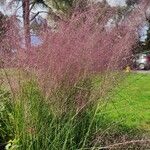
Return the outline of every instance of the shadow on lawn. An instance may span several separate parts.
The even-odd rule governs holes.
[[[142,150],[146,150],[146,149],[150,148],[150,132],[148,132],[142,129],[139,129],[135,126],[130,127],[122,123],[116,122],[107,118],[107,117],[105,117],[103,116],[99,117],[99,122],[101,122],[100,127],[99,125],[100,131],[95,134],[93,139],[94,139],[93,143],[96,143],[96,147],[102,147],[101,149],[122,149]]]

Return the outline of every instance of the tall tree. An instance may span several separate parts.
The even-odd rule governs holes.
[[[0,12],[0,40],[1,38],[4,34],[6,29],[5,30],[4,23],[6,17]]]
[[[33,19],[35,19],[36,16],[40,14],[39,13],[39,11],[36,15],[35,13],[35,18],[34,16],[31,20],[31,12],[35,5],[40,3],[41,4],[45,5],[46,7],[46,5],[43,0],[11,0],[12,3],[17,2],[22,2],[22,7],[21,5],[23,12],[23,17],[22,15],[23,19],[24,31],[25,42],[25,46],[27,50],[29,50],[31,46],[31,39],[30,28],[30,24]]]
[[[30,30],[30,2],[29,1],[31,0],[24,0],[22,1],[23,15],[24,28],[25,40],[25,45],[27,49],[29,49],[31,45],[31,41]]]

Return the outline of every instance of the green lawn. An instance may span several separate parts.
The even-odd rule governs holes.
[[[107,104],[103,112],[103,116],[107,117],[108,118],[112,121],[117,122],[130,128],[136,127],[136,128],[148,131],[150,131],[150,74],[139,74],[133,73],[135,74],[130,74],[121,84],[116,90],[113,97]]]

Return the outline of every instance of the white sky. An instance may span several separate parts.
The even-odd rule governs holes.
[[[126,6],[126,0],[105,0],[110,4],[108,5],[115,6]]]
[[[6,4],[4,6],[0,5],[0,10],[3,14],[8,15],[8,16],[14,14],[17,9],[17,12],[16,12],[18,16],[22,17],[22,9],[21,5],[22,7],[22,2],[17,3],[13,3],[15,4],[11,6],[13,7],[8,7],[8,4],[10,0],[6,0]],[[37,5],[36,5],[32,12],[36,13],[40,11],[48,11],[48,9],[41,7],[43,6]],[[45,13],[40,13],[40,16],[44,18],[48,17],[47,16],[47,14]]]
[[[126,6],[126,0],[106,0],[109,5],[113,7],[114,6]],[[97,2],[102,2],[104,0],[92,0],[90,1]]]

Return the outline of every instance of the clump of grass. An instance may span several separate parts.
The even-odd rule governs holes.
[[[142,147],[139,143],[134,144],[129,142],[133,140],[133,142],[137,140],[142,137],[143,132],[140,130],[134,129],[124,125],[119,122],[113,121],[108,118],[103,114],[105,109],[106,99],[105,100],[105,105],[101,98],[101,100],[91,101],[93,91],[97,89],[97,86],[95,89],[95,80],[97,83],[97,79],[92,80],[90,78],[86,78],[79,81],[74,85],[70,86],[70,84],[66,90],[66,87],[64,81],[63,84],[57,88],[53,89],[53,91],[48,97],[44,95],[40,88],[36,80],[31,80],[26,82],[20,87],[20,91],[15,98],[11,106],[11,122],[7,122],[8,125],[12,127],[13,136],[8,138],[13,140],[9,142],[9,148],[15,147],[15,149],[22,150],[31,149],[29,150],[40,149],[56,149],[71,150],[91,148],[92,149],[100,148],[107,145],[112,145],[119,142],[123,144],[122,142],[128,141],[130,146],[132,148]],[[86,100],[84,104],[77,103],[80,97],[82,100]],[[129,147],[126,144],[125,147]],[[97,96],[94,98],[98,98]]]
[[[39,89],[38,85],[33,81],[28,83],[24,85],[16,99],[14,105],[13,109],[14,121],[15,139],[17,139],[18,143],[18,149],[51,149],[78,149],[86,147],[90,144],[90,139],[92,138],[92,134],[95,133],[96,127],[95,118],[96,108],[93,104],[89,103],[88,105],[84,106],[78,110],[76,109],[82,104],[78,104],[77,100],[78,100],[76,96],[83,96],[79,98],[88,100],[90,96],[89,92],[91,92],[89,84],[91,84],[86,80],[79,83],[84,90],[79,89],[75,86],[69,88],[67,92],[64,87],[57,89],[50,95],[48,99],[45,98]],[[81,94],[82,91],[85,94]],[[53,102],[55,98],[55,104]],[[83,88],[87,88],[86,90]]]
[[[11,26],[7,32],[6,41],[4,40],[3,44],[10,42],[10,47],[16,49],[16,52],[7,56],[7,60],[4,56],[4,63],[2,67],[9,85],[13,101],[9,101],[11,108],[7,107],[8,111],[11,110],[11,119],[9,116],[7,124],[12,127],[13,136],[11,141],[7,144],[7,149],[30,150],[40,149],[61,150],[91,149],[95,149],[97,143],[93,142],[96,134],[102,129],[102,124],[106,125],[107,121],[97,118],[103,106],[103,102],[109,100],[111,91],[117,86],[118,82],[122,79],[123,75],[120,70],[128,63],[120,63],[121,60],[130,54],[132,48],[137,40],[136,28],[142,21],[142,12],[146,4],[141,2],[141,9],[136,8],[128,14],[127,18],[123,18],[110,31],[106,26],[110,18],[117,14],[116,9],[102,5],[101,7],[93,6],[82,12],[76,12],[66,21],[60,21],[57,29],[55,32],[47,28],[41,31],[39,35],[42,41],[41,46],[28,48],[20,46],[20,39],[27,40],[17,34],[18,28],[13,29]],[[9,68],[17,69],[19,73],[16,76],[17,84],[10,76],[7,72],[8,67]],[[100,84],[94,83],[92,77],[99,73],[101,77]],[[17,26],[15,21],[13,26]],[[9,50],[9,45],[5,48]],[[101,144],[102,143],[98,143],[100,148]],[[17,35],[17,38],[13,38]]]

